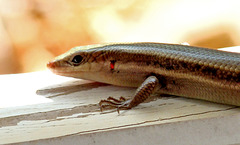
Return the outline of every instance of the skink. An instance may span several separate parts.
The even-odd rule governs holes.
[[[97,81],[119,86],[138,87],[134,96],[128,100],[122,97],[118,99],[110,97],[105,100],[101,100],[99,104],[101,109],[107,107],[114,107],[118,109],[129,109],[136,106],[144,101],[152,94],[156,92],[184,97],[200,99],[219,103],[240,106],[240,54],[184,45],[157,43],[125,43],[121,44],[102,44],[77,47],[73,48],[64,54],[57,57],[52,61],[47,64],[47,67],[56,74],[71,77]]]

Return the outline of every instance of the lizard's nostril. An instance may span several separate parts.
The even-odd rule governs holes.
[[[55,68],[55,66],[56,66],[54,62],[48,62],[47,65],[48,68]]]

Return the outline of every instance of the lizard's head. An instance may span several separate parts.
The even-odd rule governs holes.
[[[105,46],[103,45],[87,45],[89,46],[85,46],[77,47],[73,48],[67,52],[57,57],[52,61],[50,61],[47,65],[47,66],[50,70],[56,74],[64,76],[71,77],[86,79],[95,80],[96,75],[104,70],[105,64],[103,59],[106,57],[103,57],[104,54],[101,48]]]

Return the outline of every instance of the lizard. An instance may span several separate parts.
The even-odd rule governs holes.
[[[240,54],[215,50],[207,48],[177,44],[142,42],[135,43],[95,44],[91,45],[74,47],[67,52],[57,57],[46,65],[52,72],[58,75],[96,81],[119,86],[136,87],[136,91],[132,98],[128,99],[121,97],[118,99],[110,97],[99,102],[101,112],[103,108],[110,107],[117,108],[118,112],[122,109],[130,109],[145,101],[150,95],[157,92],[159,93],[204,100],[224,104],[240,106]]]

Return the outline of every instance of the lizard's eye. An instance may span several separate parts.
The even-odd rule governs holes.
[[[74,58],[72,60],[72,62],[77,64],[81,62],[83,59],[83,57],[79,55],[78,55],[74,56]]]

